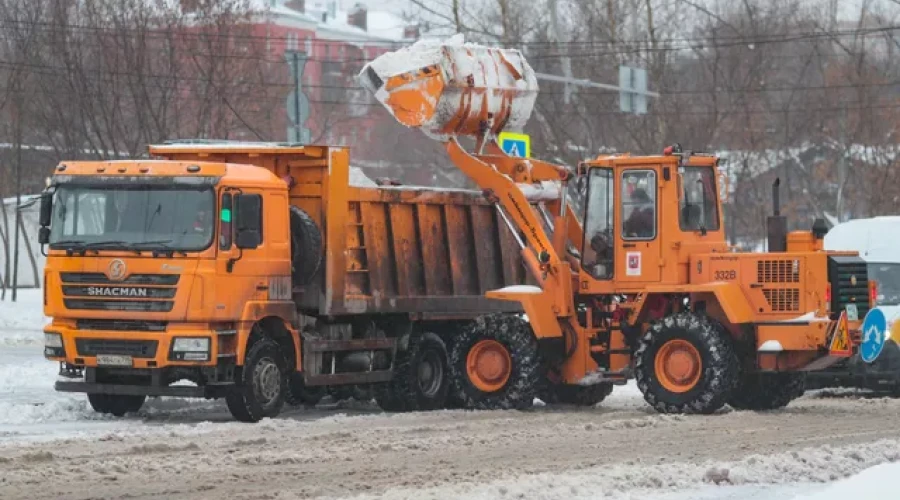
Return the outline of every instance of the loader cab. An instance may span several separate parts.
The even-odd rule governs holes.
[[[600,294],[615,283],[616,289],[639,288],[648,284],[676,280],[675,264],[685,260],[690,249],[704,249],[722,246],[724,242],[715,158],[710,156],[698,156],[684,160],[679,155],[633,158],[627,155],[602,157],[581,165],[580,172],[585,186],[585,199],[583,219],[584,236],[581,255],[581,290]]]

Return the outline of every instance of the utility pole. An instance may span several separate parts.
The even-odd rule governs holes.
[[[294,90],[288,97],[287,108],[288,113],[292,126],[288,133],[289,142],[297,142],[305,144],[310,141],[310,131],[303,126],[309,116],[309,102],[302,90],[302,74],[308,59],[308,53],[295,50],[285,55],[291,66]]]
[[[19,244],[21,220],[21,213],[20,209],[21,203],[21,149],[22,137],[21,114],[21,95],[19,92],[19,86],[18,81],[14,87],[14,112],[15,156],[15,167],[16,183],[15,187],[16,195],[16,206],[14,218],[14,246],[12,292],[12,302],[17,302],[17,297],[19,260]]]
[[[557,48],[560,53],[560,61],[564,78],[573,79],[573,75],[571,65],[571,61],[567,54],[563,52],[568,49],[563,45],[567,40],[565,35],[566,31],[561,28],[559,17],[559,5],[558,0],[549,0],[551,24],[552,31],[556,42]],[[571,88],[569,84],[565,82],[564,87],[564,103],[569,104],[571,100]]]

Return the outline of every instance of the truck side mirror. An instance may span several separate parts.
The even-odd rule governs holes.
[[[255,194],[239,194],[234,197],[234,209],[236,234],[235,243],[238,248],[245,249],[250,249],[257,248],[261,243],[261,236],[262,232],[261,195]]]
[[[38,236],[38,240],[39,244],[44,245],[49,243],[50,237],[50,228],[46,226],[39,227]]]
[[[49,192],[45,192],[41,194],[40,204],[39,225],[42,227],[48,227],[51,225],[52,215],[52,207],[53,199],[52,201],[53,194]]]

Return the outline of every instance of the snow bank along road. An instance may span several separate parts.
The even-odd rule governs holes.
[[[900,461],[900,431],[895,424],[900,401],[857,396],[807,396],[785,410],[771,413],[725,412],[714,416],[658,416],[643,405],[630,385],[596,409],[545,407],[522,412],[476,412],[454,411],[389,415],[368,408],[300,410],[254,425],[225,422],[204,425],[172,424],[170,415],[160,424],[148,413],[140,426],[41,442],[8,441],[0,444],[0,498],[207,498],[226,495],[233,498],[332,498],[353,496],[379,498],[724,498],[792,498],[799,491],[812,491],[823,482],[841,479],[882,462]],[[791,495],[781,497],[765,491],[750,495],[747,484],[792,483]],[[204,418],[222,418],[214,408],[199,411]],[[691,496],[676,496],[688,488]]]

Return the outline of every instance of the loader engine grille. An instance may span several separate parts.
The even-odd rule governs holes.
[[[758,274],[757,279],[758,283],[800,283],[800,260],[790,259],[792,260],[762,260],[757,263],[757,270]]]
[[[795,312],[800,310],[800,294],[799,289],[791,288],[786,289],[763,289],[763,293],[770,307],[773,312]]]
[[[832,315],[836,318],[848,305],[855,304],[861,320],[869,310],[869,282],[866,262],[862,258],[855,256],[828,256],[828,278],[831,285],[831,301],[830,308]]]
[[[60,276],[62,283],[63,300],[65,307],[72,310],[145,312],[167,312],[172,310],[180,276],[173,274],[134,274],[120,281],[112,281],[102,273],[82,273],[62,272]]]

